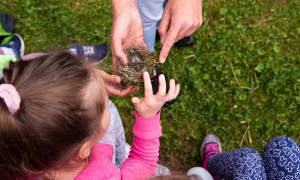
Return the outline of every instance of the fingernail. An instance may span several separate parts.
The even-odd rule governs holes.
[[[162,63],[164,63],[166,59],[167,58],[161,58],[160,61]]]

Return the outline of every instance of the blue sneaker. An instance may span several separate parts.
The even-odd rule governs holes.
[[[8,42],[9,43],[1,46],[2,47],[11,48],[13,51],[15,55],[15,57],[19,58],[23,56],[24,55],[25,45],[23,40],[21,36],[17,34],[14,34],[13,38]]]
[[[105,44],[96,45],[92,46],[86,46],[78,44],[77,44],[69,46],[69,49],[78,56],[83,58],[88,61],[94,64],[96,64],[103,60],[107,55],[108,53],[108,46]]]

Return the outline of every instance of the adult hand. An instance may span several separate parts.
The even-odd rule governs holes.
[[[119,59],[123,64],[127,64],[128,60],[124,52],[128,47],[136,45],[141,45],[146,46],[144,41],[144,37],[142,21],[137,7],[136,1],[128,0],[112,0],[113,10],[114,18],[113,16],[112,34],[111,39],[113,58],[113,67],[115,71],[117,69],[118,61]]]
[[[162,19],[159,26],[158,31],[160,35],[161,39],[162,47],[159,58],[160,62],[164,63],[167,57],[170,50],[174,43],[183,38],[190,35],[198,29],[202,23],[202,0],[188,0],[190,1],[182,0],[169,0],[167,4],[163,13]]]
[[[100,75],[104,81],[106,88],[107,92],[112,95],[123,97],[131,94],[138,90],[138,87],[130,86],[124,89],[120,87],[121,78],[119,76],[115,75],[110,75],[105,72],[101,70],[99,70]]]

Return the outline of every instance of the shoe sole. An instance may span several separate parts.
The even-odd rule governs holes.
[[[20,53],[20,57],[24,56],[25,46],[25,44],[23,38],[18,34],[13,34],[15,35],[20,39],[21,45]]]
[[[109,54],[109,50],[108,50],[105,56],[99,61],[95,62],[89,61],[90,63],[96,66],[97,66],[102,63],[106,58],[107,60],[107,58]],[[87,61],[88,61],[88,60],[87,59]]]

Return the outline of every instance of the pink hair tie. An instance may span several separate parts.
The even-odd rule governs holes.
[[[0,96],[4,101],[10,113],[13,114],[19,109],[21,101],[20,97],[17,91],[13,85],[9,84],[1,84],[0,87]]]

